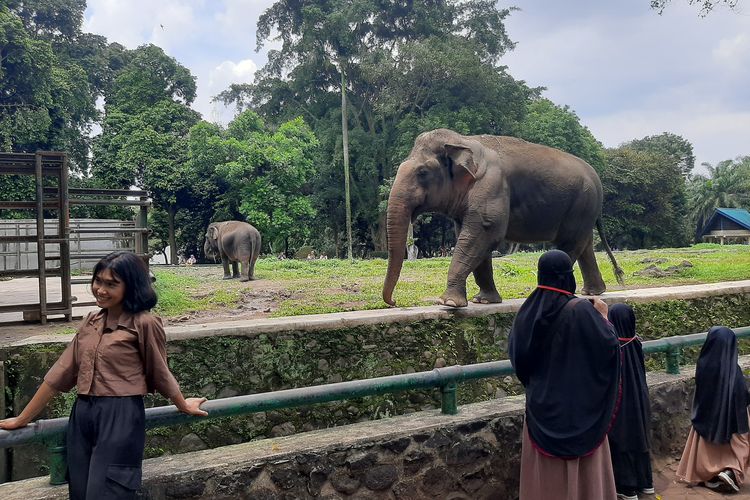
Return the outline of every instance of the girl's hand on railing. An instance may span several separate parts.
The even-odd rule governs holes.
[[[206,397],[199,398],[185,398],[183,407],[178,407],[179,411],[186,414],[196,416],[206,416],[209,414],[204,410],[200,409],[200,405],[207,401]]]
[[[12,430],[24,427],[29,423],[20,417],[12,417],[4,420],[0,420],[0,429],[8,430]]]

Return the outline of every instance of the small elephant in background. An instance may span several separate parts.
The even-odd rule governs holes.
[[[208,226],[204,246],[204,252],[207,257],[220,257],[223,265],[224,274],[223,279],[239,278],[243,282],[248,281],[254,278],[254,267],[261,250],[261,236],[258,230],[248,223],[239,221],[214,222]],[[242,262],[242,274],[241,276],[237,264]],[[231,261],[233,273],[229,273],[229,265]]]

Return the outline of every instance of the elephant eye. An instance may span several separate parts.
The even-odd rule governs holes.
[[[423,167],[420,167],[417,171],[417,175],[420,179],[424,179],[428,176],[428,172],[427,168]]]

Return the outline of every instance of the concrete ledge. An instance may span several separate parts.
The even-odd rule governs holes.
[[[151,499],[204,498],[355,498],[390,499],[449,498],[453,499],[512,498],[517,497],[522,419],[525,397],[516,396],[461,406],[459,415],[441,415],[437,409],[402,416],[207,450],[146,460],[144,464],[143,498]],[[681,375],[650,372],[648,378],[652,408],[652,451],[655,456],[673,456],[683,448],[688,429],[695,367],[684,367]],[[0,498],[33,500],[66,498],[66,487],[49,487],[47,477],[0,485]],[[739,358],[742,369],[750,369],[750,355]]]
[[[168,340],[174,341],[216,336],[251,337],[262,334],[290,331],[309,331],[332,330],[388,323],[409,323],[427,320],[481,317],[496,314],[515,313],[520,307],[525,299],[511,299],[499,304],[482,305],[470,303],[467,308],[454,308],[439,306],[382,309],[311,315],[231,321],[192,325],[166,326]],[[616,291],[607,292],[601,296],[608,303],[627,302],[632,304],[715,296],[750,293],[750,280]],[[41,335],[32,337],[10,344],[10,346],[20,346],[32,344],[69,342],[74,335]]]

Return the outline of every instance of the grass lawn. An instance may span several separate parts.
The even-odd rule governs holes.
[[[271,257],[259,259],[256,266],[256,281],[241,283],[237,280],[222,280],[221,264],[186,267],[151,267],[156,275],[160,302],[156,312],[169,318],[210,315],[281,316],[382,308],[386,307],[380,296],[388,261],[381,259],[348,261],[331,259],[310,261],[283,260]],[[685,248],[615,252],[616,259],[625,272],[625,289],[750,279],[750,245],[730,245],[700,244]],[[444,291],[450,257],[405,261],[394,295],[398,306],[430,305]],[[536,284],[536,264],[541,252],[515,254],[493,259],[495,280],[503,298],[517,298],[527,296]],[[596,253],[599,266],[609,290],[623,289],[615,280],[612,266],[605,253]],[[661,277],[633,275],[653,264],[662,270],[672,266],[680,266],[674,274]],[[467,285],[469,298],[479,290],[470,275]],[[576,278],[580,288],[582,280],[576,265]],[[688,261],[692,266],[680,265]]]

